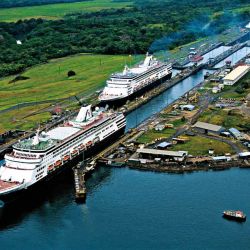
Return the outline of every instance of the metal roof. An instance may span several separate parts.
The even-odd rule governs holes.
[[[242,65],[240,66],[239,66],[236,68],[223,78],[223,80],[234,81],[243,74],[249,71],[250,67],[250,66],[246,65]]]
[[[218,132],[221,130],[222,130],[222,126],[220,126],[208,123],[203,122],[199,122],[199,121],[197,122],[192,126],[195,127],[203,129],[206,129],[211,131]]]
[[[241,135],[241,132],[235,128],[230,128],[229,130],[231,133],[237,135],[235,134],[240,135]]]
[[[232,157],[224,156],[215,156],[217,157],[212,157],[212,158],[214,161],[227,160],[227,161],[232,159],[230,158]]]
[[[157,155],[171,156],[174,157],[182,157],[188,154],[188,152],[186,151],[173,151],[161,150],[155,149],[144,148],[140,149],[137,149],[136,153],[141,153]]]
[[[250,152],[242,152],[240,153],[239,154],[240,157],[245,157],[250,156]]]
[[[162,142],[158,144],[157,147],[165,148],[166,147],[172,145],[171,143],[167,142]]]
[[[63,140],[71,136],[79,131],[80,129],[72,127],[57,127],[47,132],[46,135],[48,135],[50,139],[55,140]]]
[[[180,106],[182,110],[183,109],[187,109],[192,110],[196,107],[194,105],[188,104],[186,105],[182,105]]]

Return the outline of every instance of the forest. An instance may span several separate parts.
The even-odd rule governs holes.
[[[4,76],[18,73],[30,66],[46,62],[50,59],[81,53],[114,54],[136,54],[172,48],[193,41],[198,38],[219,33],[226,29],[231,25],[242,24],[250,18],[250,14],[248,9],[234,14],[233,10],[247,2],[244,0],[233,1],[225,0],[216,0],[208,1],[202,0],[198,2],[193,0],[184,0],[176,4],[174,0],[146,1],[136,0],[132,8],[118,9],[110,9],[89,13],[76,13],[68,15],[59,20],[47,20],[39,19],[21,20],[15,23],[0,23],[0,76]],[[21,40],[22,45],[16,43],[17,40]],[[225,10],[223,6],[227,6],[229,10]]]

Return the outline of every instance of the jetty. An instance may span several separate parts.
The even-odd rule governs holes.
[[[86,193],[85,178],[86,170],[84,166],[83,162],[79,162],[76,167],[73,168],[74,173],[75,189],[75,198],[77,202],[85,202],[86,198]]]

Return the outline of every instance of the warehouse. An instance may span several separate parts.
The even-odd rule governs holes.
[[[239,131],[235,128],[230,128],[229,131],[234,138],[238,140],[240,140],[244,139],[244,137],[241,133],[240,131]]]
[[[145,159],[153,159],[158,158],[162,160],[178,161],[180,162],[185,160],[188,155],[188,152],[186,151],[173,151],[161,150],[155,149],[143,148],[141,149],[137,149],[136,153],[138,154],[140,159],[142,158]]]
[[[203,132],[207,134],[209,132],[219,134],[224,131],[223,127],[216,125],[208,123],[202,122],[198,122],[200,121],[196,122],[193,126],[193,128],[194,128],[200,132]]]
[[[224,85],[233,85],[239,80],[247,73],[249,72],[250,66],[246,65],[241,65],[236,68],[223,78],[223,81]]]

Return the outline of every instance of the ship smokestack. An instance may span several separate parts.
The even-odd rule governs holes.
[[[81,107],[81,108],[77,116],[75,121],[78,122],[82,122],[86,121],[92,117],[92,114],[91,105],[87,105],[89,106],[85,106]]]

